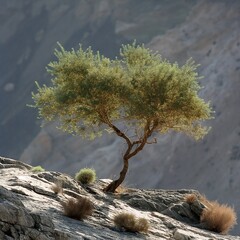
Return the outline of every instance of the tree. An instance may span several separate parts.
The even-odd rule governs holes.
[[[201,88],[198,82],[199,77],[196,71],[197,65],[190,59],[181,67],[176,63],[172,64],[157,54],[141,45],[134,43],[130,45],[123,45],[120,51],[120,59],[111,60],[99,54],[94,54],[90,47],[84,51],[80,45],[79,50],[66,51],[59,43],[59,50],[54,50],[58,61],[50,62],[47,69],[52,76],[52,86],[38,86],[38,92],[32,95],[41,117],[48,121],[58,120],[59,127],[65,131],[92,139],[101,135],[103,131],[113,132],[128,144],[123,157],[123,166],[118,179],[113,181],[104,190],[112,193],[124,180],[128,169],[128,161],[143,149],[146,144],[157,143],[154,137],[158,133],[163,134],[171,130],[185,133],[197,139],[202,138],[210,129],[201,125],[201,121],[212,118],[210,105],[198,96],[198,92]]]

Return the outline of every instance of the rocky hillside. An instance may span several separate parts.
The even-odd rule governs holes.
[[[109,180],[98,180],[97,184],[83,185],[73,179],[68,175],[57,172],[51,172],[47,171],[36,173],[31,172],[32,166],[10,159],[0,158],[0,173],[1,177],[0,196],[0,239],[5,240],[36,239],[40,240],[61,239],[61,240],[98,239],[111,240],[116,239],[123,240],[121,239],[182,240],[192,239],[201,240],[235,240],[240,239],[240,237],[227,235],[221,235],[201,229],[203,225],[199,224],[199,214],[202,210],[203,206],[196,202],[192,205],[186,203],[185,198],[187,194],[199,194],[195,191],[191,190],[180,190],[176,191],[164,190],[151,190],[127,189],[120,193],[114,194],[106,194],[101,190]],[[83,221],[75,220],[64,215],[63,210],[62,203],[67,201],[68,198],[86,197],[91,200],[94,206],[93,214]],[[132,233],[119,228],[114,225],[113,220],[114,216],[121,212],[130,212],[135,214],[148,220],[150,227],[147,233]],[[58,194],[54,193],[52,186],[61,179],[63,188],[63,192]]]
[[[186,19],[180,24],[168,31],[163,35],[153,36],[148,45],[151,49],[159,51],[165,58],[182,63],[191,57],[198,63],[200,63],[199,72],[204,77],[201,81],[203,87],[201,94],[205,99],[210,101],[215,111],[214,119],[206,123],[212,126],[212,130],[204,140],[197,142],[179,134],[171,134],[159,137],[157,144],[146,147],[130,164],[130,170],[127,180],[128,185],[135,186],[161,188],[192,188],[197,189],[211,198],[226,202],[234,206],[240,216],[239,188],[240,172],[240,113],[239,109],[240,97],[239,91],[240,85],[240,1],[197,1]],[[92,142],[87,142],[78,137],[69,136],[56,130],[53,123],[45,127],[36,137],[26,149],[22,155],[21,160],[34,165],[40,164],[52,170],[63,170],[72,174],[82,167],[88,166],[96,169],[100,177],[108,178],[116,176],[121,168],[121,156],[124,146],[122,142],[114,135],[105,136]],[[116,24],[113,32],[118,32],[120,25]],[[130,25],[122,24],[122,28],[128,26],[134,32]],[[127,33],[126,28],[122,33]]]

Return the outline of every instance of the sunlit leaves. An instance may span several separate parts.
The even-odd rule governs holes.
[[[49,121],[58,120],[60,127],[64,130],[74,134],[78,134],[92,138],[100,133],[113,122],[121,120],[123,126],[127,126],[133,129],[138,129],[144,126],[146,122],[157,123],[154,130],[163,133],[171,129],[178,131],[184,132],[197,138],[204,136],[208,130],[201,126],[201,121],[211,118],[211,110],[208,104],[203,99],[199,98],[198,93],[200,87],[198,83],[199,77],[197,71],[197,65],[190,59],[184,66],[180,67],[177,63],[171,64],[166,60],[162,59],[160,55],[152,52],[143,45],[139,46],[135,42],[131,45],[124,45],[120,51],[121,59],[112,60],[97,53],[95,54],[90,48],[83,50],[81,46],[78,50],[66,51],[59,43],[59,50],[54,51],[58,61],[51,62],[48,66],[48,71],[52,76],[52,87],[38,86],[38,92],[33,95],[35,105],[39,110],[40,116]]]

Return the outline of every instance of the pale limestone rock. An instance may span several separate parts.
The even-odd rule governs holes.
[[[0,196],[0,238],[4,240],[28,240],[32,239],[45,240],[52,239],[71,240],[83,239],[100,240],[121,240],[125,239],[168,240],[240,240],[240,237],[227,235],[220,235],[197,228],[196,218],[194,222],[189,216],[190,208],[184,200],[186,194],[194,193],[199,194],[193,190],[154,190],[126,189],[122,194],[106,194],[102,190],[110,180],[100,180],[93,184],[85,186],[81,185],[69,176],[61,173],[49,172],[48,171],[34,174],[30,171],[31,166],[22,163],[22,162],[0,157],[0,173],[1,177]],[[80,221],[64,216],[61,202],[66,201],[66,198],[80,196],[88,197],[94,203],[94,211],[93,215],[83,221]],[[141,233],[130,233],[119,229],[114,226],[113,221],[114,216],[120,212],[131,212],[140,217],[146,218],[150,224],[149,232],[145,234]],[[63,194],[56,195],[51,189],[53,183],[62,180]],[[203,207],[199,205],[200,209]]]

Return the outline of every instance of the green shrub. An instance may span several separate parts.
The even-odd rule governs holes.
[[[147,219],[143,218],[137,218],[134,214],[121,212],[123,213],[120,213],[114,217],[114,222],[116,226],[120,228],[124,228],[126,231],[133,232],[148,232],[149,227],[149,223]]]
[[[69,217],[74,219],[81,220],[88,217],[88,216],[92,215],[94,207],[92,203],[88,198],[80,197],[78,198],[69,198],[66,202],[62,202],[61,205],[62,205],[64,210],[64,214]]]
[[[76,172],[75,178],[76,180],[81,182],[83,184],[87,184],[95,182],[96,178],[96,173],[94,169],[88,168],[85,168],[81,169],[77,174]]]
[[[35,173],[40,172],[42,172],[46,170],[40,166],[34,166],[36,167],[32,167],[31,171]]]

